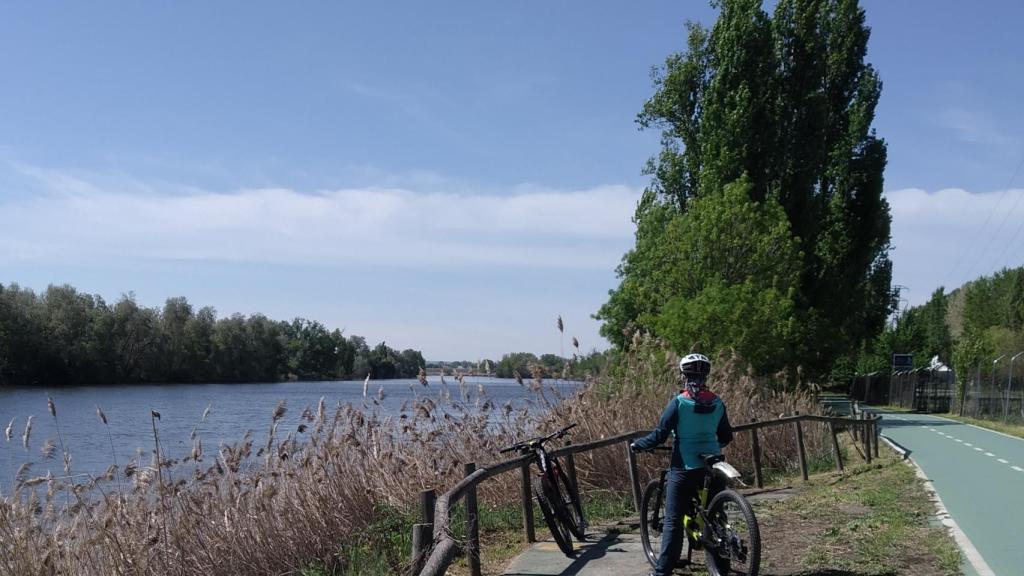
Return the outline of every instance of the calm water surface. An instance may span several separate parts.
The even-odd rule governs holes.
[[[106,429],[95,412],[98,406],[107,415],[118,464],[122,466],[141,451],[140,463],[149,464],[153,448],[150,409],[157,410],[162,416],[157,423],[163,450],[169,459],[188,455],[191,450],[190,433],[195,427],[208,454],[222,441],[230,443],[241,439],[247,430],[253,430],[257,447],[265,437],[275,405],[286,400],[288,411],[278,427],[281,438],[297,428],[303,409],[308,405],[314,409],[322,396],[331,414],[338,403],[377,409],[382,415],[399,414],[403,403],[417,396],[429,396],[437,400],[442,393],[439,377],[431,377],[426,388],[416,380],[371,381],[365,399],[362,381],[294,382],[255,384],[180,384],[97,386],[48,389],[44,387],[0,389],[0,430],[14,418],[13,438],[0,447],[0,488],[6,494],[17,468],[27,461],[34,462],[29,476],[44,475],[49,468],[56,477],[64,474],[59,448],[52,460],[43,460],[40,449],[48,437],[57,440],[57,428],[47,409],[47,393],[54,397],[61,434],[72,457],[72,473],[100,475],[113,461]],[[465,381],[470,405],[475,405],[481,385],[488,399],[500,406],[510,400],[517,406],[536,400],[536,396],[510,379],[467,377]],[[34,415],[29,450],[24,450],[21,437],[29,415]],[[547,381],[545,385],[569,394],[577,383],[562,381]],[[460,398],[460,388],[455,378],[446,379],[452,400]],[[201,417],[208,406],[211,411],[204,423]],[[380,388],[384,393],[384,400],[376,402]]]

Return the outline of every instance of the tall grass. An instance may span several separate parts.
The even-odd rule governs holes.
[[[589,382],[567,399],[535,373],[531,380],[518,379],[528,399],[521,406],[497,405],[481,392],[472,403],[441,390],[444,405],[435,396],[418,396],[394,415],[347,405],[306,407],[295,430],[279,428],[287,406],[281,402],[268,416],[270,432],[267,443],[256,448],[250,435],[205,454],[197,433],[189,457],[167,460],[161,450],[157,411],[151,412],[152,460],[146,465],[138,455],[120,469],[114,464],[104,475],[75,483],[54,476],[28,477],[27,469],[16,472],[13,493],[0,500],[0,573],[89,575],[296,574],[310,567],[327,574],[353,573],[371,559],[397,570],[408,553],[370,554],[377,542],[405,542],[420,489],[446,489],[459,479],[466,461],[482,466],[500,459],[497,450],[523,437],[569,423],[579,423],[573,441],[577,443],[652,426],[666,403],[676,392],[675,358],[660,342],[640,335],[615,370]],[[712,386],[724,397],[734,424],[794,411],[813,412],[816,406],[808,396],[776,393],[746,372],[734,357],[718,364]],[[576,463],[582,487],[589,495],[629,493],[626,460],[620,446],[580,455]],[[480,505],[496,510],[515,506],[519,492],[519,474],[506,474],[479,486]],[[796,462],[791,438],[782,430],[762,434],[765,465],[786,468]],[[750,457],[746,438],[741,434],[728,449],[729,457],[743,468]],[[812,453],[826,449],[828,441],[807,430]],[[53,495],[70,490],[75,499],[62,505]],[[664,462],[644,459],[648,473]],[[117,425],[98,412],[103,428]],[[22,437],[27,450],[30,427]]]

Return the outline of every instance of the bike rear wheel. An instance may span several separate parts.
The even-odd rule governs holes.
[[[556,506],[555,512],[576,538],[581,541],[585,541],[586,522],[584,517],[577,487],[563,471],[557,460],[552,458],[549,462],[552,472],[552,478],[558,493],[561,506]]]
[[[541,476],[534,479],[533,488],[538,505],[555,542],[563,553],[569,557],[573,557],[573,550],[572,537],[568,528],[558,517],[555,512],[557,504],[560,502],[557,488],[553,486],[546,476]]]
[[[732,490],[724,490],[715,496],[708,508],[705,530],[705,557],[710,576],[738,575],[743,576],[758,576],[761,547],[759,530],[755,516],[749,502],[740,494]]]

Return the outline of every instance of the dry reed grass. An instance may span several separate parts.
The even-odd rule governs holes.
[[[624,356],[614,372],[587,383],[569,398],[563,398],[534,371],[532,381],[516,380],[535,397],[517,409],[510,402],[498,407],[480,389],[474,404],[452,398],[445,385],[440,392],[445,404],[429,396],[419,396],[391,415],[347,405],[306,407],[296,430],[278,429],[287,407],[283,402],[271,412],[269,441],[255,448],[251,434],[207,454],[197,433],[193,431],[191,455],[181,460],[166,460],[160,448],[159,413],[151,414],[153,438],[152,461],[145,465],[139,455],[122,468],[112,465],[104,475],[78,483],[49,475],[30,479],[26,466],[16,474],[14,493],[0,500],[0,573],[23,575],[47,574],[92,575],[293,574],[314,563],[330,571],[345,572],[344,544],[364,540],[384,509],[412,509],[420,489],[449,487],[459,479],[464,462],[483,464],[497,460],[497,450],[517,440],[573,421],[580,425],[573,439],[577,443],[652,426],[675,388],[674,357],[659,341],[638,335],[631,352]],[[727,359],[718,365],[712,385],[725,398],[734,424],[794,411],[813,412],[816,406],[808,396],[773,393],[745,371],[737,359]],[[628,491],[626,462],[621,447],[581,455],[576,462],[583,490]],[[518,474],[507,474],[479,486],[479,498],[486,507],[516,503],[519,491]],[[785,467],[795,460],[791,437],[767,431],[762,440],[767,465]],[[742,469],[748,460],[749,447],[742,436],[729,449],[730,456]],[[807,431],[811,450],[824,450],[826,438]],[[97,407],[97,416],[108,433],[111,424]],[[404,556],[387,559],[397,569]],[[22,436],[27,450],[31,425]],[[73,496],[69,499],[56,498],[61,491]]]

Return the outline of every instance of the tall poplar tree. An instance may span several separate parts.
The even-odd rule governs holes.
[[[858,0],[780,0],[770,18],[758,0],[721,0],[719,18],[710,30],[689,23],[687,52],[670,56],[654,77],[655,91],[638,116],[640,127],[661,129],[663,149],[646,166],[653,179],[638,206],[636,247],[625,255],[618,271],[622,282],[596,316],[605,321],[601,332],[616,344],[625,345],[624,333],[631,326],[656,331],[659,323],[664,326],[667,301],[698,298],[672,282],[673,273],[662,269],[666,265],[687,266],[686,259],[657,257],[667,250],[689,250],[668,233],[674,219],[687,218],[691,199],[722,194],[728,185],[745,177],[751,201],[769,212],[777,202],[788,220],[789,232],[798,243],[799,280],[791,294],[792,307],[778,306],[798,328],[786,343],[784,363],[794,374],[800,365],[804,379],[826,375],[837,357],[852,352],[880,332],[892,308],[889,207],[882,194],[886,147],[871,127],[882,85],[875,70],[865,60],[870,32]],[[777,288],[773,283],[753,277],[754,286],[761,290]],[[778,240],[750,238],[751,245]]]

